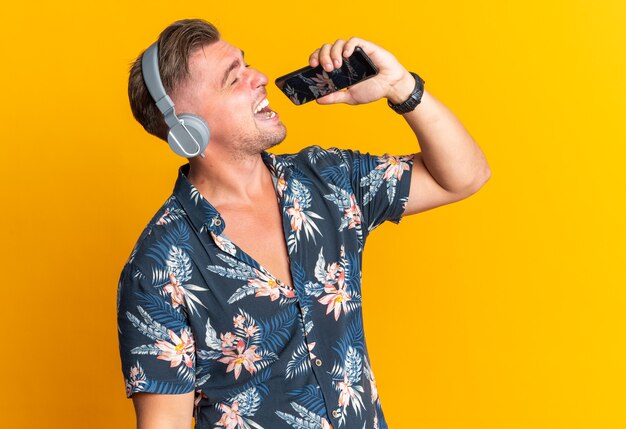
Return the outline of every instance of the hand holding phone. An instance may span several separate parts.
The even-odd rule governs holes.
[[[348,87],[374,76],[378,73],[378,69],[360,47],[356,47],[352,55],[348,58],[343,60],[341,67],[330,72],[326,72],[320,65],[315,68],[308,66],[275,79],[275,83],[278,87],[294,104],[299,105],[312,101],[331,93]]]

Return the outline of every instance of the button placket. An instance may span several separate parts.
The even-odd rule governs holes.
[[[331,408],[337,405],[337,400],[333,399],[335,393],[332,388],[332,381],[324,367],[324,361],[320,358],[316,357],[309,360],[311,369],[318,384],[317,388],[321,389],[322,396],[327,410],[331,410],[330,414],[336,421],[344,416],[341,408],[335,409]],[[293,286],[297,299],[297,304],[300,310],[300,315],[304,331],[303,333],[306,344],[317,343],[319,348],[322,349],[320,342],[324,342],[323,339],[317,338],[316,332],[311,333],[307,333],[306,328],[307,320],[314,321],[311,313],[305,311],[302,305],[302,296],[306,294],[303,284],[295,277]],[[280,196],[277,187],[277,180],[274,180],[274,185],[277,195],[280,210],[283,215],[283,231],[288,250],[290,245],[287,241],[291,228],[290,219],[285,210],[285,200],[286,188]],[[293,264],[297,262],[301,265],[305,267],[304,261],[307,260],[306,247],[304,246],[297,249],[300,251],[293,253],[288,251],[289,265],[293,273]],[[283,178],[287,189],[291,182],[291,170],[287,168],[285,172],[272,171],[273,179],[278,179],[278,176],[284,173]],[[321,387],[326,385],[326,389]]]

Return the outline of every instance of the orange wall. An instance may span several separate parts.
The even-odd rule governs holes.
[[[0,211],[3,292],[1,365],[4,371],[0,403],[3,427],[95,428],[134,427],[132,401],[126,400],[117,347],[115,306],[118,275],[141,229],[173,189],[177,167],[184,162],[141,128],[131,116],[126,96],[127,66],[172,20],[199,16],[217,24],[226,40],[245,49],[247,61],[273,78],[306,64],[309,53],[321,44],[356,35],[383,45],[426,80],[427,89],[455,112],[485,152],[493,173],[490,182],[472,198],[405,219],[400,225],[385,224],[370,237],[365,253],[364,306],[367,341],[389,427],[443,429],[626,428],[626,327],[624,189],[626,94],[626,8],[624,1],[523,1],[356,2],[228,2],[184,1],[117,2],[99,3],[66,1],[48,3],[16,2],[2,6],[0,33],[2,100],[1,183],[5,203]],[[289,138],[277,149],[291,152],[313,143],[400,154],[419,150],[409,129],[381,102],[361,107],[308,105],[296,108],[271,84],[270,100],[289,128]]]

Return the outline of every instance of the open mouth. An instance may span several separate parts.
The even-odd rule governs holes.
[[[269,106],[269,101],[265,97],[257,106],[255,110],[254,111],[255,116],[256,116],[262,119],[269,119],[273,118],[277,115],[276,114]]]

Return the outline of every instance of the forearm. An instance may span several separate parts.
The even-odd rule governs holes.
[[[453,194],[466,195],[473,193],[490,177],[490,171],[482,151],[452,112],[428,92],[424,91],[421,102],[416,109],[403,115],[417,137],[421,149],[421,158],[430,175],[441,187]],[[353,37],[346,41],[339,39],[333,45],[325,44],[310,56],[310,66],[315,67],[319,64],[327,65],[325,71],[331,71],[333,62],[338,65],[343,61],[342,53],[346,59],[352,54],[356,46],[360,46],[366,53],[378,68],[379,72],[376,76],[352,86],[345,91],[334,92],[316,101],[321,104],[343,103],[354,104],[363,104],[385,98],[394,104],[400,104],[407,100],[415,87],[415,79],[397,59],[387,51],[368,41]]]
[[[459,120],[446,106],[425,90],[420,104],[411,112],[402,115],[417,137],[421,150],[423,162],[430,173],[440,186],[451,192],[459,193],[474,192],[490,177],[490,169],[482,151]],[[415,81],[410,74],[411,79],[404,79],[398,86],[398,90],[389,97],[392,103],[397,103],[405,100],[414,88]]]

